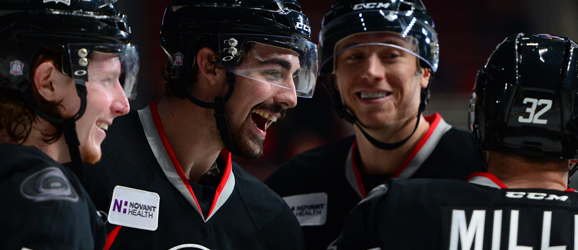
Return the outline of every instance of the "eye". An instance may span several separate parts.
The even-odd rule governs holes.
[[[363,54],[359,53],[354,53],[356,54],[352,54],[347,57],[347,60],[357,60],[362,59],[364,58]]]
[[[263,72],[263,75],[266,77],[264,78],[275,80],[273,79],[278,79],[282,78],[282,72],[277,70],[267,70]]]
[[[393,59],[399,57],[400,55],[396,53],[393,53],[389,54],[388,58],[392,58]]]

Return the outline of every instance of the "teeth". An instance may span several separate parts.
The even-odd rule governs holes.
[[[273,123],[277,121],[277,117],[268,113],[263,112],[263,111],[258,110],[254,110],[251,112],[255,113],[268,120],[268,121],[265,126],[265,130],[266,129]]]
[[[265,130],[272,124],[276,121],[273,120],[269,120],[266,124],[265,126]]]
[[[387,93],[385,92],[361,92],[360,95],[362,99],[373,99],[382,98],[387,96]]]
[[[106,131],[108,130],[108,125],[105,123],[100,122],[96,122],[96,126]]]

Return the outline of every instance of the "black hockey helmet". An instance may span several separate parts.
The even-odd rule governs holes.
[[[225,104],[233,93],[235,82],[235,75],[251,78],[251,74],[255,70],[247,69],[236,69],[245,56],[254,56],[259,59],[258,53],[245,53],[256,44],[262,44],[296,51],[299,57],[300,67],[288,84],[281,84],[265,81],[276,86],[293,90],[300,97],[312,97],[315,85],[318,64],[317,59],[317,46],[310,41],[311,30],[308,18],[302,13],[299,3],[295,0],[173,0],[166,9],[164,14],[160,37],[160,44],[167,56],[167,63],[162,75],[168,81],[177,83],[178,95],[183,95],[196,105],[206,108],[215,109],[215,118],[224,144],[231,153],[237,154],[228,131],[228,124],[224,111]],[[188,87],[198,72],[194,72],[197,52],[204,47],[209,47],[219,54],[218,60],[221,68],[227,71],[228,93],[222,97],[216,97],[214,103],[209,103],[199,100],[190,93]]]
[[[531,35],[521,33],[509,37],[497,46],[484,67],[479,70],[470,105],[470,126],[483,150],[505,152],[521,155],[560,159],[576,159],[578,147],[578,70],[577,66],[578,54],[578,45],[570,39],[543,34]]]
[[[335,64],[334,58],[339,54],[349,49],[361,46],[371,46],[375,45],[392,47],[406,51],[418,57],[421,68],[429,68],[433,73],[437,71],[439,60],[439,44],[433,21],[421,0],[387,0],[379,2],[363,0],[337,0],[324,17],[322,23],[322,27],[319,35],[320,53],[321,62],[319,79],[324,80],[324,85],[332,97],[334,106],[339,116],[352,124],[356,124],[358,118],[344,106],[339,93],[335,88],[333,75]],[[390,33],[405,41],[405,45],[385,43],[372,43],[354,44],[337,51],[337,46],[340,41],[353,35],[362,34]],[[366,137],[374,146],[384,149],[394,149],[404,144],[411,136],[398,143],[391,144],[381,143],[370,136],[359,126]],[[429,84],[427,88],[422,89],[418,117],[420,117],[426,106],[429,99]]]
[[[421,0],[387,0],[379,2],[362,0],[337,0],[324,17],[322,21],[322,27],[319,35],[321,67],[320,73],[332,73],[334,64],[332,59],[340,52],[335,50],[337,43],[343,39],[355,34],[360,33],[390,32],[399,34],[404,37],[409,36],[416,40],[413,42],[417,47],[412,51],[420,60],[422,68],[430,68],[433,72],[437,71],[439,60],[439,45],[437,35],[433,21]]]
[[[78,141],[75,129],[75,123],[83,114],[86,108],[86,84],[91,76],[88,69],[90,64],[103,59],[98,53],[111,53],[118,56],[124,78],[120,79],[126,96],[132,96],[138,70],[138,55],[135,47],[130,44],[130,29],[126,22],[126,17],[118,12],[113,4],[116,0],[0,0],[0,87],[20,91],[31,111],[54,124],[63,125],[65,138],[69,146],[73,163],[80,165],[80,154],[78,150]],[[62,55],[59,63],[62,73],[74,79],[77,92],[81,100],[80,110],[71,118],[55,117],[44,112],[39,108],[34,97],[31,85],[31,78],[35,61],[39,55],[48,52]]]
[[[82,87],[88,79],[87,69],[90,62],[91,52],[118,53],[124,63],[123,68],[125,77],[122,82],[127,96],[132,96],[134,92],[134,86],[138,69],[138,59],[135,48],[130,44],[130,29],[126,22],[126,17],[117,12],[113,4],[116,0],[24,0],[18,1],[0,0],[0,64],[4,66],[0,68],[1,87],[15,89],[26,95],[30,94],[30,83],[31,67],[40,51],[46,49],[61,53],[63,57],[61,63],[63,73],[73,78],[79,86],[79,91],[84,91]]]
[[[233,71],[239,62],[247,45],[258,43],[294,50],[299,53],[301,68],[294,79],[296,94],[301,97],[312,97],[317,71],[317,49],[315,44],[310,41],[311,30],[308,18],[301,12],[301,8],[298,2],[294,0],[174,0],[166,9],[161,30],[160,43],[167,56],[167,63],[164,74],[166,79],[181,81],[186,84],[190,76],[195,75],[192,69],[196,62],[196,54],[201,47],[210,47],[219,54],[219,62],[223,68],[236,74],[243,74]]]

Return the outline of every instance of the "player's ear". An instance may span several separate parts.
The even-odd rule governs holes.
[[[220,79],[224,73],[219,67],[219,63],[218,58],[215,52],[211,48],[205,47],[200,49],[198,53],[196,58],[200,73],[207,79],[209,84],[214,85],[220,82]]]
[[[61,99],[60,95],[57,90],[58,86],[56,81],[55,83],[54,75],[56,68],[52,62],[46,61],[37,66],[34,72],[33,79],[33,83],[36,90],[39,95],[47,101],[51,102],[55,102]]]
[[[420,84],[422,88],[427,88],[428,84],[429,86],[430,79],[432,74],[431,69],[427,68],[421,68]]]

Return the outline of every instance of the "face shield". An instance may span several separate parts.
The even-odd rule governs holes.
[[[468,114],[468,126],[470,130],[470,131],[474,131],[475,117],[476,114],[475,111],[477,99],[477,96],[475,92],[473,92],[470,98]]]
[[[339,38],[332,50],[324,53],[330,53],[321,66],[322,69],[327,66],[335,68],[335,58],[340,54],[352,49],[358,48],[364,46],[383,46],[405,51],[415,56],[435,72],[437,70],[439,58],[439,45],[436,32],[429,23],[424,23],[414,16],[412,11],[401,11],[374,10],[368,11],[355,12],[341,17],[335,20],[323,27],[322,34],[332,34],[319,39],[330,41],[332,39]]]
[[[317,48],[315,44],[301,38],[245,34],[219,34],[220,47],[219,51],[221,67],[226,70],[235,74],[235,75],[271,84],[283,88],[295,91],[297,96],[301,97],[312,98],[314,90],[317,72]]]
[[[76,84],[83,85],[89,88],[97,88],[112,94],[124,96],[132,100],[136,97],[136,83],[139,66],[138,52],[135,46],[130,44],[68,44],[68,50],[70,57],[70,62],[71,76],[74,80]],[[118,88],[119,84],[122,88],[121,92]]]

